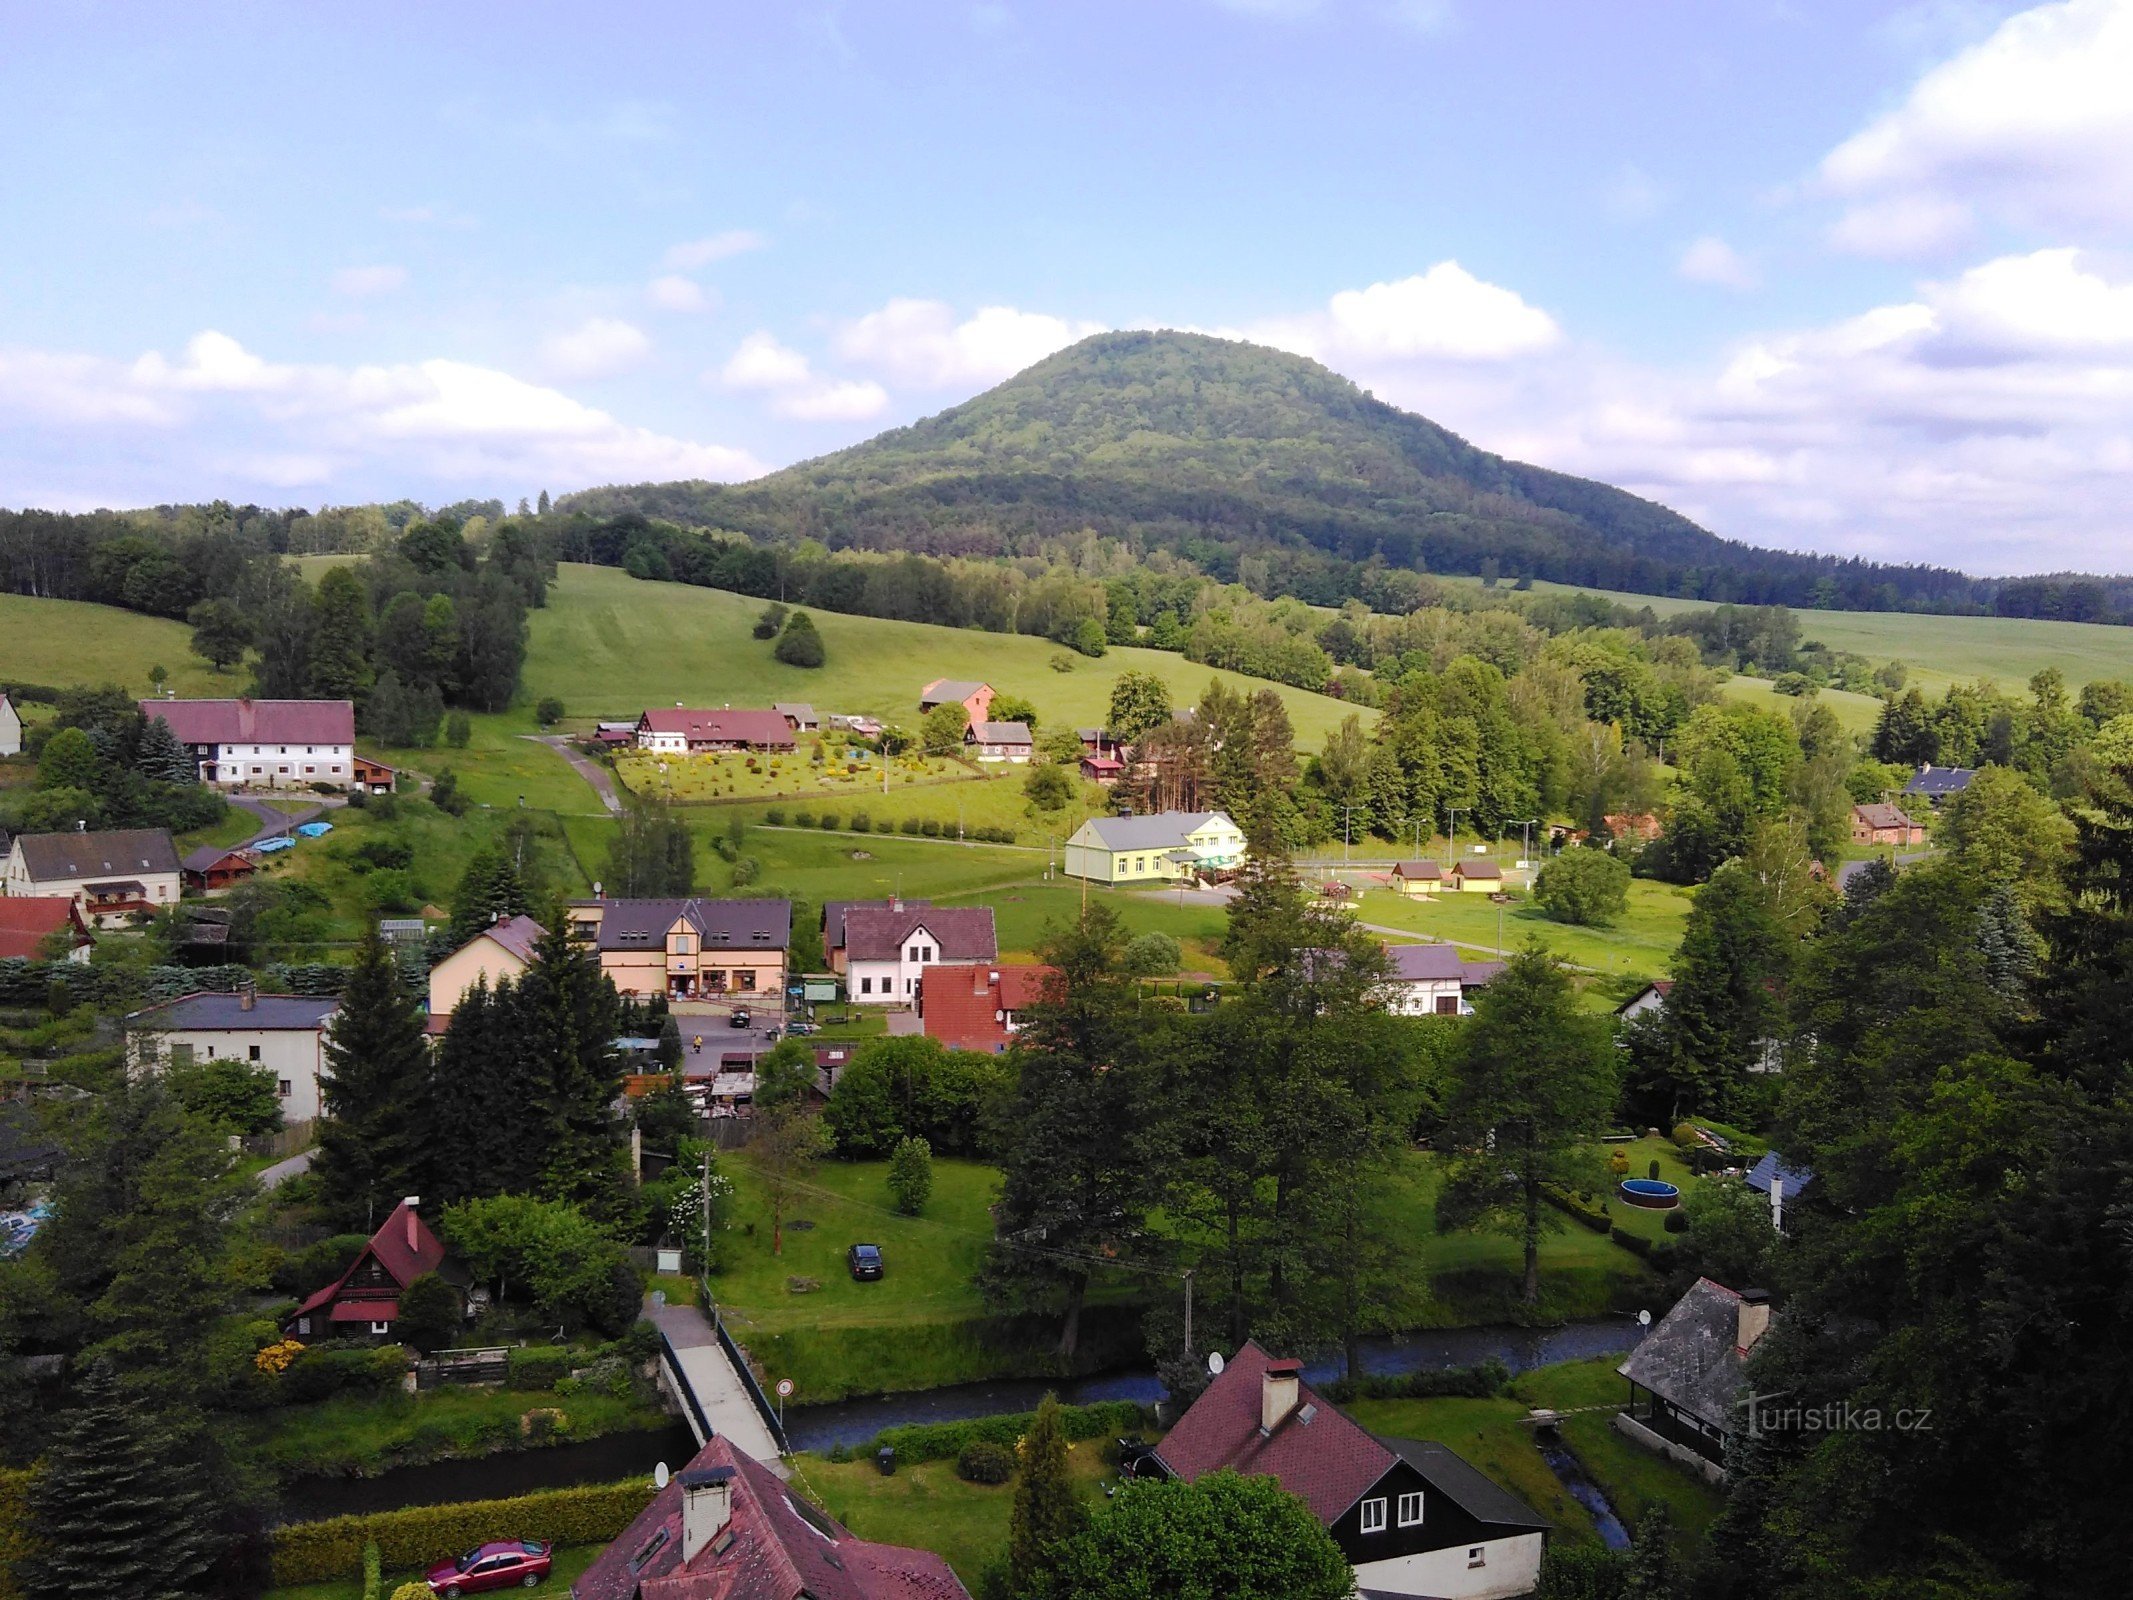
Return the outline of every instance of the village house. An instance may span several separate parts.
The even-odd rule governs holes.
[[[76,898],[64,896],[0,896],[0,959],[48,960],[56,959],[79,964],[89,962],[94,939]]]
[[[1123,754],[1123,747],[1120,741],[1105,728],[1078,728],[1075,733],[1086,756],[1118,758]]]
[[[1893,803],[1854,804],[1851,814],[1851,841],[1856,844],[1905,847],[1924,844],[1926,829]]]
[[[1243,833],[1225,813],[1215,812],[1165,812],[1142,817],[1090,818],[1068,839],[1063,854],[1063,871],[1068,875],[1102,883],[1165,882],[1230,872],[1242,865],[1247,848]]]
[[[859,1539],[723,1436],[714,1436],[655,1495],[633,1522],[570,1586],[571,1600],[969,1600],[968,1593],[943,1558],[930,1552]]]
[[[811,703],[799,702],[774,702],[771,709],[784,717],[791,730],[797,734],[806,734],[820,731],[822,721]]]
[[[1020,721],[977,721],[966,728],[964,743],[971,746],[976,759],[981,762],[1008,762],[1024,765],[1031,760],[1034,749],[1033,735],[1027,724]]]
[[[1673,987],[1673,981],[1661,979],[1648,983],[1614,1010],[1616,1017],[1623,1022],[1629,1022],[1648,1013],[1662,1009]]]
[[[536,946],[546,930],[531,917],[515,915],[498,919],[441,960],[429,971],[428,1004],[431,1032],[440,1031],[467,992],[483,981],[492,990],[505,980],[517,980],[534,962]]]
[[[613,749],[626,746],[634,747],[637,741],[638,722],[634,721],[624,722],[603,720],[596,722],[592,743],[606,749]]]
[[[143,917],[178,902],[181,892],[181,866],[169,829],[159,828],[94,832],[83,831],[15,836],[4,869],[7,896],[65,896],[73,899],[91,926],[101,929],[126,918]]]
[[[1433,897],[1443,889],[1444,877],[1440,864],[1433,860],[1409,860],[1395,862],[1390,874],[1390,886],[1395,892],[1414,897]]]
[[[1048,965],[967,963],[926,966],[920,977],[917,1008],[922,1032],[948,1048],[1000,1054],[1022,1026],[1028,1007],[1045,999],[1059,978],[1058,970]]]
[[[322,1106],[321,1079],[327,1076],[324,1048],[340,1002],[334,997],[259,994],[250,988],[235,992],[198,992],[128,1014],[124,1019],[133,1065],[142,1070],[187,1066],[205,1060],[239,1060],[274,1079],[285,1123],[307,1122],[320,1116]]]
[[[570,904],[573,932],[596,949],[603,972],[623,995],[639,999],[661,994],[674,1001],[723,1001],[746,996],[771,1005],[783,1005],[791,926],[791,902],[766,899],[639,898],[578,900]]]
[[[886,903],[848,903],[839,907],[840,938],[832,965],[841,959],[848,1000],[858,1004],[889,1005],[915,1003],[920,974],[931,965],[996,961],[998,954],[993,912],[989,907],[948,908],[893,900]]]
[[[221,891],[253,876],[258,866],[258,858],[245,848],[207,845],[189,852],[180,862],[185,888],[202,893]]]
[[[1787,1166],[1778,1152],[1770,1151],[1765,1153],[1743,1176],[1744,1185],[1752,1192],[1765,1196],[1769,1203],[1771,1224],[1778,1233],[1786,1232],[1787,1207],[1802,1198],[1814,1181],[1814,1173],[1808,1169]]]
[[[1506,1600],[1531,1593],[1539,1578],[1547,1521],[1440,1444],[1375,1436],[1318,1396],[1302,1379],[1300,1361],[1273,1359],[1254,1342],[1246,1342],[1155,1449],[1154,1464],[1164,1475],[1190,1482],[1222,1469],[1249,1476],[1271,1476],[1310,1508],[1354,1568],[1357,1590],[1365,1596],[1429,1597],[1433,1600]]]
[[[1503,871],[1497,862],[1483,858],[1467,858],[1455,862],[1449,872],[1447,881],[1455,892],[1502,892],[1505,886]]]
[[[20,716],[7,694],[0,692],[0,757],[20,755],[22,748],[22,724]]]
[[[1743,1421],[1739,1401],[1744,1388],[1744,1362],[1771,1325],[1769,1294],[1759,1289],[1734,1290],[1700,1277],[1616,1369],[1629,1383],[1630,1406],[1615,1418],[1614,1426],[1634,1441],[1696,1470],[1714,1483],[1723,1479],[1726,1440]]]
[[[1386,947],[1392,971],[1386,985],[1388,1009],[1399,1016],[1467,1015],[1472,1013],[1471,995],[1504,970],[1502,961],[1465,961],[1456,946],[1445,944],[1405,944]]]
[[[391,793],[396,786],[397,770],[384,763],[357,753],[352,758],[353,785],[374,795]]]
[[[1628,844],[1642,844],[1658,838],[1662,830],[1658,817],[1653,812],[1605,814],[1603,820],[1606,831],[1616,842]]]
[[[697,709],[677,708],[644,710],[636,726],[637,748],[660,754],[698,754],[737,751],[791,751],[797,748],[793,726],[776,710]]]
[[[354,782],[354,706],[350,700],[150,699],[138,703],[144,718],[163,718],[197,763],[201,781],[215,788],[309,788],[320,784],[345,789]]]
[[[366,1336],[382,1340],[391,1338],[399,1315],[400,1296],[417,1278],[434,1272],[463,1292],[471,1280],[418,1213],[419,1198],[411,1195],[396,1205],[342,1276],[302,1302],[283,1330],[288,1335],[307,1342],[335,1336]]]
[[[1124,764],[1120,759],[1110,756],[1089,754],[1083,756],[1079,763],[1079,770],[1082,777],[1108,787],[1115,785],[1123,774]]]
[[[924,686],[920,693],[920,712],[926,712],[941,704],[953,703],[962,705],[969,723],[988,721],[992,703],[998,693],[987,683],[964,680],[938,679]]]
[[[1929,763],[1922,766],[1907,783],[1903,792],[1905,796],[1923,798],[1936,809],[1949,798],[1966,790],[1976,775],[1976,770],[1952,767],[1935,767]]]

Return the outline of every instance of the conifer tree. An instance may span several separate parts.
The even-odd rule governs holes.
[[[528,888],[512,857],[500,850],[484,848],[469,858],[453,897],[453,919],[449,930],[454,945],[465,943],[501,918],[530,913],[531,899]]]
[[[618,1202],[625,1177],[621,1128],[609,1108],[621,1091],[623,1065],[613,1043],[620,1026],[620,1004],[612,983],[600,970],[595,952],[575,938],[558,910],[536,948],[535,961],[518,983],[522,1013],[518,1043],[527,1102],[539,1119],[543,1155],[542,1190],[549,1197],[581,1204],[598,1213]]]
[[[826,649],[816,627],[806,612],[797,610],[787,619],[773,652],[775,659],[786,664],[807,668],[820,668],[826,660]]]
[[[419,1192],[442,1203],[508,1193],[529,1193],[538,1189],[543,1163],[542,1123],[524,1092],[521,1049],[527,1001],[516,983],[506,978],[492,990],[482,978],[461,999],[437,1048],[428,1096],[428,1126],[447,1135],[422,1166]]]
[[[314,1169],[327,1205],[349,1223],[371,1228],[407,1192],[425,1165],[421,1147],[429,1130],[424,1112],[431,1057],[422,1014],[374,926],[367,927],[324,1050],[328,1075],[322,1084],[323,1112]]]
[[[1024,1595],[1041,1585],[1063,1543],[1081,1531],[1088,1521],[1072,1478],[1057,1394],[1046,1392],[1018,1449],[1019,1460],[1011,1515],[1009,1557],[1012,1593]]]
[[[198,1436],[158,1415],[141,1396],[125,1391],[110,1370],[97,1363],[88,1369],[28,1491],[28,1530],[34,1554],[17,1568],[25,1600],[134,1600],[207,1594],[210,1574],[230,1544],[226,1512],[211,1474],[202,1471]]]
[[[136,754],[136,768],[150,780],[180,784],[198,783],[198,766],[185,746],[178,740],[167,719],[159,714],[150,719],[145,726]]]
[[[335,566],[322,577],[312,603],[314,618],[308,669],[308,688],[313,695],[326,698],[361,699],[372,683],[370,660],[371,620],[362,585],[351,568]]]

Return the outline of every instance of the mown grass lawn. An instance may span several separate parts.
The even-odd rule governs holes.
[[[551,1577],[532,1589],[512,1589],[509,1594],[531,1600],[562,1600],[571,1585],[605,1549],[605,1545],[592,1544],[575,1546],[559,1546],[553,1550]],[[360,1575],[343,1580],[266,1589],[261,1600],[363,1600],[363,1582]],[[385,1572],[380,1594],[387,1597],[402,1583],[422,1580],[421,1571]],[[438,1552],[439,1561],[460,1552]]]
[[[665,1418],[656,1406],[589,1393],[562,1397],[551,1393],[481,1387],[445,1388],[409,1395],[398,1391],[374,1396],[343,1395],[310,1404],[277,1408],[247,1422],[257,1458],[285,1473],[372,1472],[401,1462],[478,1455],[519,1446],[524,1413],[552,1407],[564,1413],[563,1439],[588,1438],[629,1428],[658,1426]]]
[[[1179,940],[1184,952],[1186,970],[1224,975],[1227,969],[1215,952],[1228,923],[1222,906],[1187,903],[1181,905],[1176,891],[1118,890],[1090,886],[1086,903],[1111,909],[1129,937],[1146,932],[1164,932]],[[1002,959],[1032,959],[1052,928],[1076,923],[1085,894],[1079,880],[1064,878],[1023,882],[976,898],[993,909]],[[945,904],[961,903],[962,896],[936,896]]]
[[[1600,929],[1553,922],[1526,893],[1514,893],[1510,904],[1498,907],[1488,895],[1447,893],[1428,898],[1409,897],[1375,887],[1363,890],[1357,912],[1362,921],[1494,952],[1500,947],[1514,953],[1533,939],[1571,963],[1611,978],[1645,981],[1667,974],[1694,901],[1690,891],[1640,878],[1631,882],[1627,912],[1616,924]]]

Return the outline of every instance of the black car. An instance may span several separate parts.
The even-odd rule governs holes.
[[[851,1276],[856,1281],[872,1281],[881,1279],[884,1274],[884,1262],[881,1247],[873,1244],[859,1243],[851,1246],[848,1251],[848,1265]]]
[[[752,1024],[750,1013],[744,1009],[736,1009],[729,1015],[729,1026],[736,1030],[749,1028]]]

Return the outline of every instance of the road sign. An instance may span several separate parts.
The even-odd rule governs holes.
[[[781,1400],[788,1398],[793,1394],[795,1385],[791,1379],[779,1379],[775,1386],[775,1392]]]

